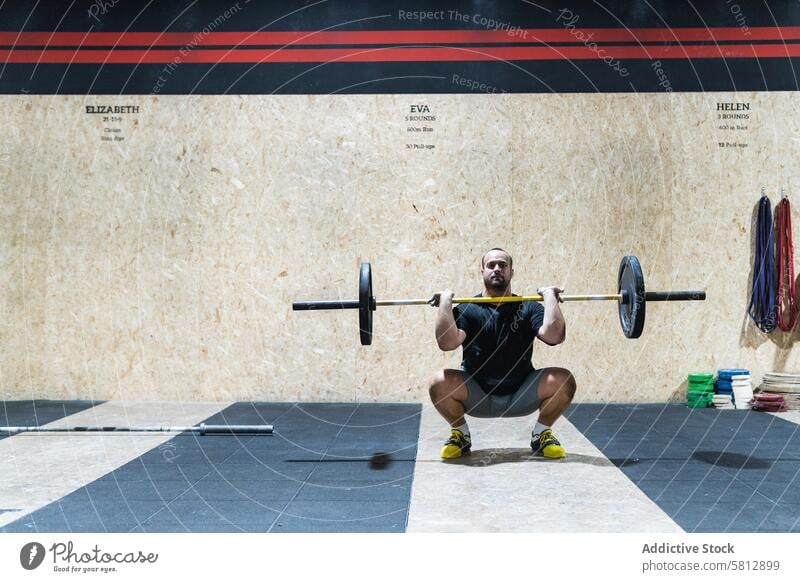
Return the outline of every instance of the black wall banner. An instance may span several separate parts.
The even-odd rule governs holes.
[[[787,91],[800,89],[800,3],[793,0],[764,1],[611,0],[583,1],[520,0],[425,1],[417,0],[272,0],[50,0],[38,2],[4,2],[0,8],[0,94],[286,94],[555,92]]]

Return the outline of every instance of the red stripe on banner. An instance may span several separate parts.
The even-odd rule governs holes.
[[[781,27],[677,28],[610,28],[588,29],[566,28],[495,30],[407,30],[367,31],[202,32],[0,32],[0,45],[13,46],[223,46],[282,45],[299,44],[307,45],[412,44],[430,44],[568,42],[572,43],[593,42],[695,42],[734,41],[738,42],[800,40],[800,26]]]
[[[488,61],[497,60],[504,61],[575,60],[668,59],[780,58],[800,56],[800,44],[763,44],[765,45],[637,46],[612,46],[591,48],[583,46],[555,47],[477,47],[463,48],[445,47],[354,49],[306,49],[166,50],[0,50],[0,60],[9,63],[143,64],[220,63],[296,63],[343,62]]]

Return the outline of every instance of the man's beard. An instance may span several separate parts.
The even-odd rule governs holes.
[[[497,278],[494,278],[491,276],[484,278],[484,281],[486,288],[494,291],[501,292],[505,292],[509,286],[509,282],[505,278],[501,276]]]

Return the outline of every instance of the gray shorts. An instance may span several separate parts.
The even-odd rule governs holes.
[[[539,409],[540,403],[537,390],[539,382],[546,368],[531,371],[520,385],[519,389],[511,394],[501,396],[487,394],[483,389],[477,379],[467,372],[461,369],[468,392],[467,399],[464,404],[466,414],[479,418],[517,417],[529,415]]]

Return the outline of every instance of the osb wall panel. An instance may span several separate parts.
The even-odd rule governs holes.
[[[479,259],[484,249],[501,245],[514,252],[515,292],[531,292],[542,284],[561,284],[574,293],[615,291],[618,262],[624,253],[640,256],[649,289],[706,288],[706,303],[649,304],[645,335],[636,342],[622,337],[614,303],[567,304],[568,340],[561,347],[535,346],[535,366],[561,365],[576,373],[581,401],[659,401],[681,398],[687,373],[731,366],[751,368],[757,382],[766,370],[798,370],[797,333],[763,335],[746,318],[752,260],[753,211],[763,185],[776,203],[780,186],[794,199],[800,186],[800,104],[796,93],[761,94],[144,97],[2,97],[0,109],[4,133],[0,153],[0,398],[418,401],[426,397],[426,380],[437,367],[457,365],[461,352],[439,353],[433,337],[435,310],[425,307],[387,308],[376,311],[374,346],[359,347],[356,312],[292,313],[292,299],[355,297],[358,263],[371,260],[377,297],[424,297],[447,286],[464,295],[480,291]],[[727,100],[752,104],[746,130],[720,131],[716,105]],[[115,124],[84,113],[85,104],[139,105],[140,111]],[[427,104],[435,122],[407,123],[412,104]],[[105,126],[120,126],[124,141],[100,141]],[[434,131],[410,136],[407,127],[425,125]],[[719,148],[719,141],[746,143],[746,148]],[[433,145],[433,149],[407,148],[414,143]]]

